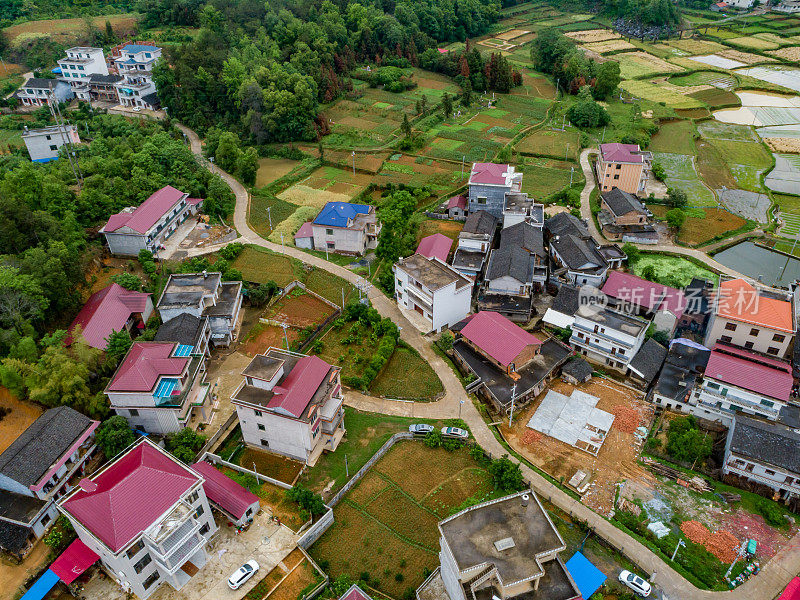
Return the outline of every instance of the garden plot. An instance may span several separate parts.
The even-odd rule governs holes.
[[[635,97],[658,103],[664,102],[669,107],[677,109],[687,109],[704,108],[704,105],[696,99],[678,92],[665,86],[642,80],[629,80],[621,82],[620,87],[630,94]]]
[[[458,186],[461,182],[460,165],[425,157],[415,157],[398,153],[391,156],[384,164],[381,170],[373,180],[377,185],[384,186],[390,184],[403,184],[418,187],[426,185],[431,186],[435,194],[443,194]]]
[[[591,30],[575,31],[565,33],[565,36],[570,38],[579,43],[586,43],[601,42],[609,40],[622,38],[620,34],[611,30],[605,29],[589,29]]]
[[[555,99],[555,87],[549,79],[528,69],[521,70],[522,78],[522,85],[516,87],[511,90],[511,95],[531,96],[551,100]]]
[[[765,185],[772,190],[784,193],[800,195],[800,156],[789,154],[777,154],[773,154],[776,162],[775,167],[767,176],[765,180]]]
[[[653,159],[663,166],[666,172],[666,182],[667,186],[684,190],[689,197],[690,205],[695,206],[716,206],[716,200],[713,193],[702,181],[695,167],[694,156],[688,155],[655,152]]]
[[[748,36],[746,37],[732,38],[726,41],[732,44],[746,48],[756,50],[762,50],[760,51],[776,49],[780,46],[773,41],[767,40],[754,36]]]
[[[775,137],[767,138],[764,140],[770,150],[776,153],[791,154],[796,154],[800,153],[800,132],[795,132],[795,137]]]
[[[372,180],[371,176],[361,173],[352,174],[352,171],[325,166],[313,171],[309,176],[278,194],[278,198],[302,207],[307,206],[320,209],[328,202],[336,201],[348,202],[355,196],[362,192]]]
[[[571,173],[573,185],[582,185],[584,180],[581,169],[573,164],[550,159],[538,158],[525,158],[525,164],[518,167],[523,174],[522,191],[539,201],[545,201],[547,197],[569,186]]]
[[[727,189],[726,191],[718,190],[720,201],[732,212],[741,216],[746,219],[765,223],[769,221],[768,212],[771,202],[766,195],[743,190],[739,190]]]
[[[685,70],[679,66],[642,51],[626,53],[617,58],[620,62],[621,76],[625,79],[635,79],[654,76],[655,74],[681,72]]]
[[[725,49],[725,46],[716,42],[696,39],[681,39],[677,40],[671,40],[666,42],[667,46],[677,49],[690,55],[701,55],[712,54]]]
[[[614,52],[618,52],[636,50],[636,46],[622,39],[609,39],[609,40],[587,43],[582,46],[586,49],[599,54],[605,54]]]
[[[694,154],[694,125],[691,121],[685,120],[676,120],[662,123],[657,133],[652,137],[649,150],[656,152],[662,152],[680,154]]]
[[[767,62],[775,62],[775,59],[759,54],[750,53],[739,50],[728,48],[717,53],[718,56],[744,63],[748,65]]]
[[[522,153],[561,159],[577,160],[580,147],[580,135],[577,129],[571,128],[564,131],[552,130],[541,130],[528,135],[515,145],[515,150]]]
[[[705,208],[701,209],[690,209],[686,211],[687,217],[677,236],[677,241],[692,246],[701,245],[718,236],[723,235],[742,227],[747,223],[744,219],[723,208]],[[651,205],[649,207],[658,219],[664,219],[669,207],[665,205]]]
[[[701,102],[708,105],[710,109],[720,108],[738,104],[740,99],[732,92],[726,89],[713,88],[711,89],[691,92],[689,95]]]
[[[800,92],[800,70],[778,67],[769,66],[771,67],[753,67],[737,71],[738,74],[745,75],[780,86]]]
[[[707,269],[703,268],[684,258],[676,256],[669,256],[661,254],[642,252],[630,266],[631,271],[640,278],[647,268],[652,266],[655,277],[654,281],[677,288],[685,288],[693,278],[702,278],[711,281],[717,280],[715,274]]]
[[[259,161],[259,166],[256,177],[256,187],[262,187],[277,180],[291,172],[294,168],[300,164],[299,161],[285,159],[261,158]]]
[[[730,90],[734,88],[736,84],[735,78],[718,72],[710,71],[700,71],[686,75],[673,76],[669,80],[671,84],[690,87],[692,86],[709,85],[726,90]]]
[[[42,410],[38,406],[20,400],[15,396],[6,388],[0,386],[0,408],[4,409],[6,413],[0,421],[0,452],[5,451],[17,438],[21,432],[25,430],[42,414]]]

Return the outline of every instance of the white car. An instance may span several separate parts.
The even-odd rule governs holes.
[[[435,428],[431,425],[425,424],[413,424],[409,426],[409,432],[416,435],[426,435],[433,432]]]
[[[233,573],[228,580],[228,585],[232,590],[236,590],[249,580],[260,568],[257,562],[253,560],[250,560],[239,568],[236,572]]]
[[[463,429],[455,427],[443,427],[441,430],[442,436],[463,439],[469,439],[469,432]]]
[[[132,111],[135,112],[139,112],[141,111],[141,107],[137,106],[133,106],[135,107],[132,107]]]
[[[648,597],[653,589],[650,584],[642,578],[626,570],[620,572],[618,579],[621,583],[637,594],[643,597]]]

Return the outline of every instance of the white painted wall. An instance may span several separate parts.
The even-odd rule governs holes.
[[[237,404],[236,408],[241,427],[243,439],[247,444],[291,457],[304,462],[308,459],[312,449],[321,436],[321,427],[316,436],[312,440],[312,424],[276,414],[270,411],[255,409]],[[262,442],[267,441],[267,446]]]

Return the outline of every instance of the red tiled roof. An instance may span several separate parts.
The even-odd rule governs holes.
[[[474,184],[505,185],[506,181],[505,173],[509,172],[509,166],[506,164],[484,163],[474,163],[472,167],[469,183]]]
[[[443,234],[437,233],[422,238],[417,248],[416,253],[424,256],[428,258],[437,258],[446,263],[452,244],[452,240]]]
[[[61,506],[111,550],[116,553],[149,527],[181,498],[199,479],[192,471],[142,439],[139,443],[107,468],[91,479],[97,488],[90,492],[79,489]]]
[[[506,366],[513,362],[522,351],[529,345],[541,345],[541,340],[519,327],[503,316],[498,313],[489,311],[481,311],[471,317],[469,321],[461,330],[461,334],[490,357],[498,361],[501,365]]]
[[[106,348],[108,338],[112,332],[122,330],[132,314],[144,312],[149,294],[127,290],[116,283],[113,283],[92,295],[75,318],[70,327],[65,343],[69,345],[74,341],[72,334],[76,327],[80,326],[82,336],[88,345],[102,350]]]
[[[193,464],[192,468],[204,478],[203,488],[209,500],[213,502],[238,520],[244,516],[247,509],[253,504],[259,502],[259,498],[221,472],[211,464],[203,461]]]
[[[794,577],[790,582],[784,590],[778,600],[800,600],[800,577]]]
[[[166,186],[154,193],[132,212],[126,213],[119,213],[111,216],[101,232],[113,232],[124,226],[128,227],[141,234],[145,233],[184,196],[184,193],[171,186]]]
[[[453,208],[457,208],[466,209],[468,203],[467,198],[463,195],[452,196],[448,201],[447,208],[449,209]]]
[[[313,237],[313,227],[311,221],[306,221],[299,229],[295,235],[294,234],[294,239]]]
[[[357,584],[353,584],[340,598],[339,600],[372,600]]]
[[[609,162],[642,163],[644,158],[639,154],[634,154],[640,151],[640,147],[636,144],[608,143],[600,145],[600,150],[603,161]]]
[[[651,311],[669,311],[678,319],[682,316],[687,304],[685,296],[681,290],[646,280],[631,274],[617,271],[611,271],[602,289],[605,294],[618,300],[644,307]]]
[[[153,390],[160,376],[180,376],[189,361],[189,358],[172,356],[177,343],[169,342],[135,342],[121,363],[107,388],[108,391],[118,391],[145,392]]]
[[[790,365],[784,362],[758,355],[722,344],[716,344],[712,351],[705,371],[705,375],[720,381],[769,397],[785,401],[789,400],[793,382]]]
[[[99,556],[79,539],[75,539],[67,548],[50,566],[50,570],[54,572],[65,584],[69,585],[99,559]]]
[[[792,307],[789,301],[764,296],[759,294],[756,288],[741,278],[723,281],[718,288],[719,300],[717,304],[717,314],[724,318],[786,332],[793,333],[792,316]]]
[[[280,408],[288,412],[297,418],[301,417],[305,409],[320,386],[324,382],[332,366],[316,356],[305,356],[300,358],[281,384],[273,387],[274,396],[270,400],[267,406],[271,408]]]

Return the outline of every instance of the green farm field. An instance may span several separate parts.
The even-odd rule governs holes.
[[[688,194],[691,206],[713,206],[717,204],[712,192],[703,183],[696,170],[694,163],[694,157],[689,155],[656,152],[653,159],[664,167],[666,172],[666,185],[682,189]]]
[[[635,275],[641,276],[647,266],[652,266],[655,271],[655,281],[670,286],[682,288],[689,284],[692,278],[699,277],[714,281],[716,277],[712,271],[698,266],[685,258],[643,252],[630,267]]]
[[[398,347],[384,368],[379,374],[370,387],[370,392],[375,395],[391,398],[410,399],[418,401],[430,401],[443,391],[442,383],[433,371],[428,363],[424,361],[416,351],[409,347]]]
[[[658,132],[652,137],[649,149],[655,152],[663,152],[679,154],[694,154],[694,141],[695,129],[692,121],[682,120],[663,122]]]

